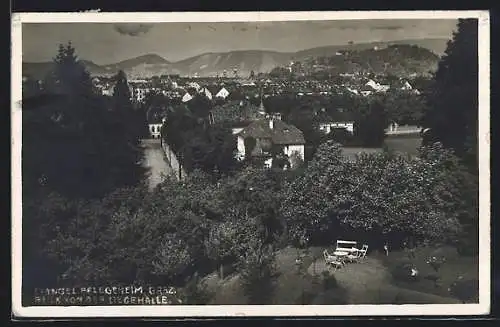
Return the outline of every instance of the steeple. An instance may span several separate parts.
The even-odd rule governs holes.
[[[263,115],[266,113],[265,110],[265,108],[263,102],[262,85],[261,87],[260,90],[260,100],[259,113]]]

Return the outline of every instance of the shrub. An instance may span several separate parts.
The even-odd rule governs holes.
[[[458,258],[459,256],[459,252],[458,254],[457,248],[450,246],[442,246],[431,252],[430,256],[432,257],[441,258],[446,258],[446,261],[452,261]]]
[[[412,268],[416,269],[418,272],[418,269],[410,262],[405,260],[400,262],[393,267],[391,269],[391,274],[394,280],[404,282],[415,282],[421,279],[419,274],[415,275],[417,276],[412,276]]]
[[[331,274],[327,271],[325,271],[322,273],[323,277],[323,287],[325,291],[338,288],[338,283],[334,275],[329,275]]]
[[[252,248],[240,262],[241,281],[244,292],[248,299],[250,304],[271,304],[273,298],[277,274],[275,264],[275,255],[271,248],[256,244],[256,246]]]
[[[209,291],[205,282],[200,279],[196,273],[189,279],[188,279],[186,284],[182,291],[181,300],[182,298],[182,304],[189,305],[201,305],[208,304],[213,296],[213,292]]]

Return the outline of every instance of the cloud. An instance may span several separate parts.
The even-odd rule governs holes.
[[[309,27],[319,30],[340,30],[344,31],[349,30],[353,31],[360,30],[385,30],[389,31],[390,30],[395,31],[404,29],[408,25],[408,21],[369,20],[333,20],[329,21],[310,21],[306,23]]]
[[[133,37],[148,33],[149,31],[153,26],[152,24],[114,24],[114,27],[115,31],[123,35],[133,36]]]
[[[392,31],[404,29],[402,28],[404,27],[395,25],[389,26],[383,26],[357,25],[343,25],[341,26],[336,27],[341,30],[356,30],[361,29],[380,30],[392,30]]]
[[[398,26],[394,25],[392,26],[379,26],[373,27],[370,29],[377,30],[400,30],[404,28],[402,26]]]

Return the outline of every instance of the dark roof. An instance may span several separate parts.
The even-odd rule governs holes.
[[[244,138],[248,137],[261,138],[271,138],[272,143],[281,145],[304,144],[306,143],[302,132],[296,127],[292,125],[289,125],[280,120],[274,120],[274,124],[273,129],[270,128],[268,119],[262,119],[253,122],[241,131],[238,135],[240,135]]]
[[[354,114],[353,112],[347,111],[340,109],[336,109],[338,110],[333,110],[322,112],[324,111],[321,111],[317,112],[313,119],[316,122],[321,123],[344,122],[353,122],[355,121]]]

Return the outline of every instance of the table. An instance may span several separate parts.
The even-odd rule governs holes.
[[[341,256],[339,257],[346,256],[350,253],[343,251],[335,251],[333,254],[336,256]]]
[[[336,251],[332,254],[336,256],[337,256],[342,263],[345,264],[345,257],[350,253],[343,251]]]

